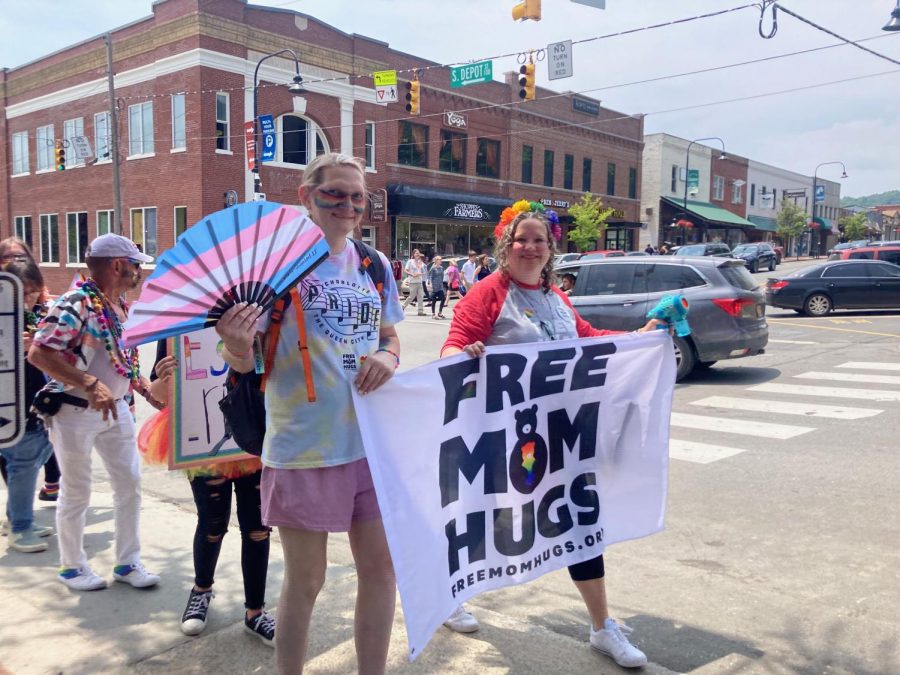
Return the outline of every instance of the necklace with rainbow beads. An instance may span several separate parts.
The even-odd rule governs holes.
[[[122,334],[121,323],[109,300],[101,290],[93,279],[89,278],[76,284],[88,297],[92,308],[97,316],[108,357],[117,373],[136,384],[140,384],[140,367],[137,349],[124,349],[121,342]],[[127,312],[127,304],[123,302],[123,309]]]

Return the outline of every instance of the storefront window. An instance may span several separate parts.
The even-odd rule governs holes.
[[[476,160],[476,175],[482,177],[495,178],[499,178],[500,172],[500,142],[495,140],[485,139],[478,139],[478,148]]]
[[[441,130],[441,143],[439,159],[439,170],[458,173],[465,173],[466,147],[466,143],[467,139],[466,135],[445,130]]]
[[[521,182],[531,184],[532,180],[533,147],[529,145],[522,145],[522,163]]]
[[[398,147],[398,163],[411,166],[423,167],[427,166],[428,127],[406,121],[400,121],[400,141]]]
[[[425,257],[430,258],[434,255],[436,243],[436,226],[433,224],[412,222],[410,225],[410,250],[414,249],[418,249]]]

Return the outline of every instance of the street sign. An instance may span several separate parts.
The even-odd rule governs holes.
[[[74,136],[69,139],[74,150],[75,157],[80,160],[85,159],[92,156],[92,150],[89,142],[87,138],[83,136]]]
[[[397,74],[396,70],[390,70],[386,71],[377,71],[373,73],[373,77],[376,93],[376,102],[383,105],[396,102],[399,100],[397,89]]]
[[[253,121],[245,122],[245,136],[247,160],[247,165],[248,171],[254,171],[256,163],[255,160],[256,155],[255,150],[254,125]]]
[[[0,447],[6,447],[17,444],[25,432],[26,413],[24,387],[24,368],[23,321],[24,315],[22,310],[23,300],[22,285],[19,278],[5,272],[0,272]]]
[[[549,80],[552,80],[565,78],[573,76],[572,48],[572,40],[565,40],[567,41],[549,44],[547,48]]]
[[[492,61],[488,60],[449,68],[451,76],[450,82],[451,88],[457,88],[474,84],[489,82],[492,80]]]
[[[276,137],[274,121],[272,115],[260,115],[259,120],[261,135],[261,145],[260,162],[267,162],[274,161],[276,157]]]
[[[795,199],[804,198],[806,195],[806,190],[804,187],[803,189],[783,190],[784,197],[791,199]]]
[[[825,185],[816,185],[815,194],[815,203],[821,203],[825,202]]]
[[[690,169],[687,174],[687,187],[689,194],[696,195],[699,191],[700,171],[697,169]]]

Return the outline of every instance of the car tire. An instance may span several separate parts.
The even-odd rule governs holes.
[[[776,267],[776,262],[775,258],[770,259],[769,267],[769,271],[775,271]]]
[[[750,264],[750,272],[754,274],[758,272],[759,270],[759,264],[757,259]]]
[[[696,358],[692,346],[690,342],[678,336],[673,336],[673,341],[676,357],[676,382],[679,382],[692,372],[696,364]]]
[[[804,313],[809,316],[823,316],[828,314],[832,309],[832,302],[829,296],[823,293],[813,293],[804,301]]]

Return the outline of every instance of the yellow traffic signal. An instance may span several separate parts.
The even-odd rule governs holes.
[[[535,65],[532,63],[526,63],[520,67],[520,73],[519,84],[521,88],[519,92],[519,97],[524,100],[534,100],[535,96]]]
[[[418,115],[420,111],[420,82],[416,80],[406,82],[406,90],[407,88],[406,99],[407,103],[405,107],[406,111],[412,115]]]
[[[57,171],[64,171],[66,168],[66,160],[64,142],[62,141],[56,141],[54,154],[55,160],[55,167]]]
[[[515,5],[512,10],[512,16],[514,20],[519,21],[529,19],[537,21],[541,20],[541,0],[524,0]]]

